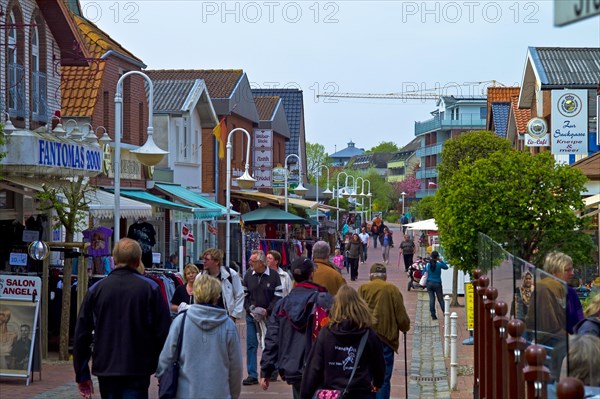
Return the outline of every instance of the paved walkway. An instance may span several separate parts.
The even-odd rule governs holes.
[[[400,287],[411,322],[411,329],[407,335],[408,391],[408,398],[415,399],[419,398],[428,399],[461,399],[472,398],[473,377],[471,372],[473,363],[473,346],[462,345],[462,341],[470,336],[465,329],[466,322],[464,308],[452,308],[451,311],[458,313],[458,350],[459,368],[458,391],[449,391],[449,359],[443,357],[443,316],[437,321],[433,321],[429,314],[427,293],[418,291],[406,291],[408,278],[404,272],[404,267],[396,245],[392,251],[388,272],[388,280]],[[74,381],[74,373],[70,363],[52,360],[43,362],[43,374],[40,382],[38,373],[34,375],[34,382],[26,387],[24,380],[5,377],[0,377],[0,398],[23,399],[75,399],[79,398]],[[259,386],[243,386],[241,399],[254,399],[269,398],[286,399],[292,397],[290,387],[282,381],[272,382],[268,391],[262,391]],[[392,377],[392,399],[405,398],[406,386],[403,342],[398,353],[395,357],[394,371]],[[344,275],[352,286],[356,288],[368,281],[368,273],[371,263],[382,261],[382,253],[379,247],[369,249],[368,262],[359,266],[359,276],[357,281],[351,283],[348,275]],[[242,348],[245,348],[245,324],[239,324],[238,329],[242,343]],[[149,398],[157,398],[157,387],[153,379]],[[394,229],[394,239],[399,243],[401,236],[400,232]],[[97,382],[95,398],[100,398]],[[460,302],[464,304],[464,299],[460,297]]]

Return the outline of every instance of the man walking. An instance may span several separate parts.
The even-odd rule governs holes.
[[[403,256],[405,271],[407,273],[409,268],[413,263],[413,258],[415,247],[414,241],[410,238],[408,234],[404,234],[404,241],[401,242],[400,247],[400,252]]]
[[[366,227],[362,227],[361,229],[361,233],[359,233],[359,237],[361,241],[362,245],[362,249],[361,260],[364,264],[367,260],[367,251],[369,244],[369,235],[366,231]]]
[[[373,328],[382,342],[383,349],[386,366],[386,373],[384,383],[380,390],[376,393],[376,399],[390,399],[390,382],[393,369],[394,359],[394,352],[398,352],[399,344],[399,331],[406,332],[410,329],[410,321],[405,308],[402,295],[400,291],[394,284],[386,282],[387,276],[387,271],[385,265],[378,263],[371,265],[370,274],[370,282],[364,284],[359,288],[358,293],[367,303],[376,321]]]
[[[244,291],[239,274],[231,268],[221,265],[223,258],[223,254],[222,250],[215,248],[208,248],[202,255],[204,266],[203,274],[208,273],[210,276],[215,277],[221,282],[221,296],[216,305],[225,309],[232,320],[236,321],[242,317],[244,313]]]
[[[286,296],[291,292],[293,284],[290,276],[288,272],[282,269],[280,265],[281,261],[281,253],[275,250],[271,250],[266,253],[267,264],[270,269],[278,273],[281,281],[282,287],[282,297]]]
[[[246,327],[247,367],[248,377],[243,380],[243,385],[258,385],[257,357],[258,339],[257,334],[260,330],[260,336],[264,338],[266,327],[266,321],[271,313],[277,301],[282,298],[282,288],[280,279],[278,273],[268,268],[266,262],[266,256],[262,250],[254,250],[251,255],[250,262],[252,268],[246,272],[243,283],[245,294],[244,306],[246,313]]]
[[[316,316],[315,309],[329,310],[334,299],[325,288],[313,282],[314,264],[308,258],[300,257],[293,262],[290,268],[296,285],[286,297],[277,303],[269,319],[264,349],[261,360],[261,385],[264,390],[268,389],[273,372],[278,370],[287,384],[292,385],[293,399],[300,399],[300,387],[304,366],[305,358],[310,351],[313,341],[311,337]]]
[[[88,362],[92,358],[92,373],[98,376],[101,398],[126,398],[147,399],[151,375],[155,373],[159,356],[168,333],[171,319],[168,305],[163,298],[158,284],[142,275],[136,270],[141,263],[142,253],[140,245],[132,239],[123,238],[115,246],[113,253],[115,268],[109,275],[92,286],[87,293],[81,306],[75,329],[73,349],[75,374],[80,395],[87,399],[92,397],[93,387]]]
[[[340,270],[329,261],[330,251],[330,247],[328,243],[324,241],[317,241],[313,246],[312,254],[316,269],[313,277],[313,281],[318,284],[325,287],[331,295],[336,295],[340,287],[346,284],[346,280],[342,276]]]

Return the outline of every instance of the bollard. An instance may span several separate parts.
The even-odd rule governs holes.
[[[444,357],[448,357],[450,355],[449,350],[450,323],[450,304],[451,298],[448,294],[444,298],[445,307],[444,316]]]
[[[451,371],[450,382],[450,386],[451,390],[457,390],[457,374],[458,370],[457,349],[457,319],[458,317],[456,312],[453,312],[450,317],[451,321],[450,326],[450,363]]]

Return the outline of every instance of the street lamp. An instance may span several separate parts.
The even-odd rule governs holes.
[[[287,162],[290,157],[294,157],[298,159],[299,167],[299,184],[294,190],[295,193],[300,196],[304,195],[308,191],[302,184],[302,167],[301,158],[296,154],[289,154],[284,161],[285,174],[284,187],[284,200],[285,212],[289,211],[288,210],[288,169]],[[286,242],[288,239],[288,226],[286,222]]]
[[[404,192],[401,193],[402,201],[402,214],[406,213],[405,212],[405,199],[406,193]]]
[[[316,194],[317,210],[316,215],[317,213],[317,238],[320,238],[319,231],[320,224],[319,219],[319,206],[318,208],[319,200],[319,180],[321,168],[325,168],[327,171],[327,188],[323,193],[324,195],[329,196],[333,193],[332,192],[329,188],[329,179],[330,177],[329,172],[329,168],[325,165],[319,165],[318,167],[317,165],[316,186]]]
[[[372,212],[371,208],[372,202],[371,183],[370,180],[366,179],[364,179],[362,189],[363,195],[366,196],[368,199],[369,197],[369,220],[372,220]],[[368,193],[365,195],[364,192],[364,183],[368,183]]]
[[[247,150],[245,168],[243,175],[236,179],[240,188],[243,189],[249,189],[253,187],[256,181],[249,173],[250,145],[251,141],[251,137],[248,131],[242,128],[235,128],[228,133],[226,148],[227,156],[226,179],[226,207],[227,211],[226,216],[226,241],[225,245],[226,249],[225,265],[229,267],[230,265],[230,238],[231,234],[230,227],[231,203],[230,204],[231,186],[231,151],[232,147],[231,138],[232,134],[238,131],[243,132],[247,138]]]
[[[364,183],[365,179],[360,176],[355,179],[355,194],[357,198],[356,198],[358,201],[358,197],[361,197],[361,202],[360,207],[361,205],[361,213],[360,211],[361,219],[361,225],[364,220],[364,196],[365,198],[364,189]],[[361,188],[361,192],[359,194],[358,191],[359,186]],[[360,186],[358,185],[359,179],[361,180],[361,184]]]
[[[336,231],[339,231],[339,198],[340,194],[339,187],[339,178],[342,174],[346,176],[346,180],[347,180],[348,174],[345,172],[341,172],[337,174],[336,183],[336,199],[337,197],[336,204],[337,209],[336,212]]]
[[[153,85],[151,79],[145,74],[139,71],[129,71],[121,76],[117,83],[114,101],[115,105],[115,139],[114,176],[114,204],[115,208],[114,215],[114,230],[115,244],[120,238],[120,172],[122,121],[123,100],[122,95],[124,79],[131,75],[136,74],[142,76],[146,81],[148,85],[148,114],[147,141],[143,146],[135,150],[130,150],[137,158],[141,163],[147,166],[152,166],[158,164],[168,152],[161,149],[154,143],[153,136]]]

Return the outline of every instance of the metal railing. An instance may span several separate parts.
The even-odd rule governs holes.
[[[443,119],[439,116],[422,122],[415,122],[415,136],[425,133],[443,129],[461,129],[459,128],[472,129],[485,128],[486,124],[486,119],[481,119],[477,114],[465,114],[467,115],[462,115],[457,119]]]
[[[31,100],[32,104],[32,115],[33,119],[38,120],[45,121],[48,119],[47,112],[47,77],[46,73],[37,71],[39,72],[33,72],[32,77],[32,96]]]
[[[25,81],[24,68],[22,65],[14,63],[8,63],[8,103],[9,113],[12,115],[26,117],[25,104]]]

